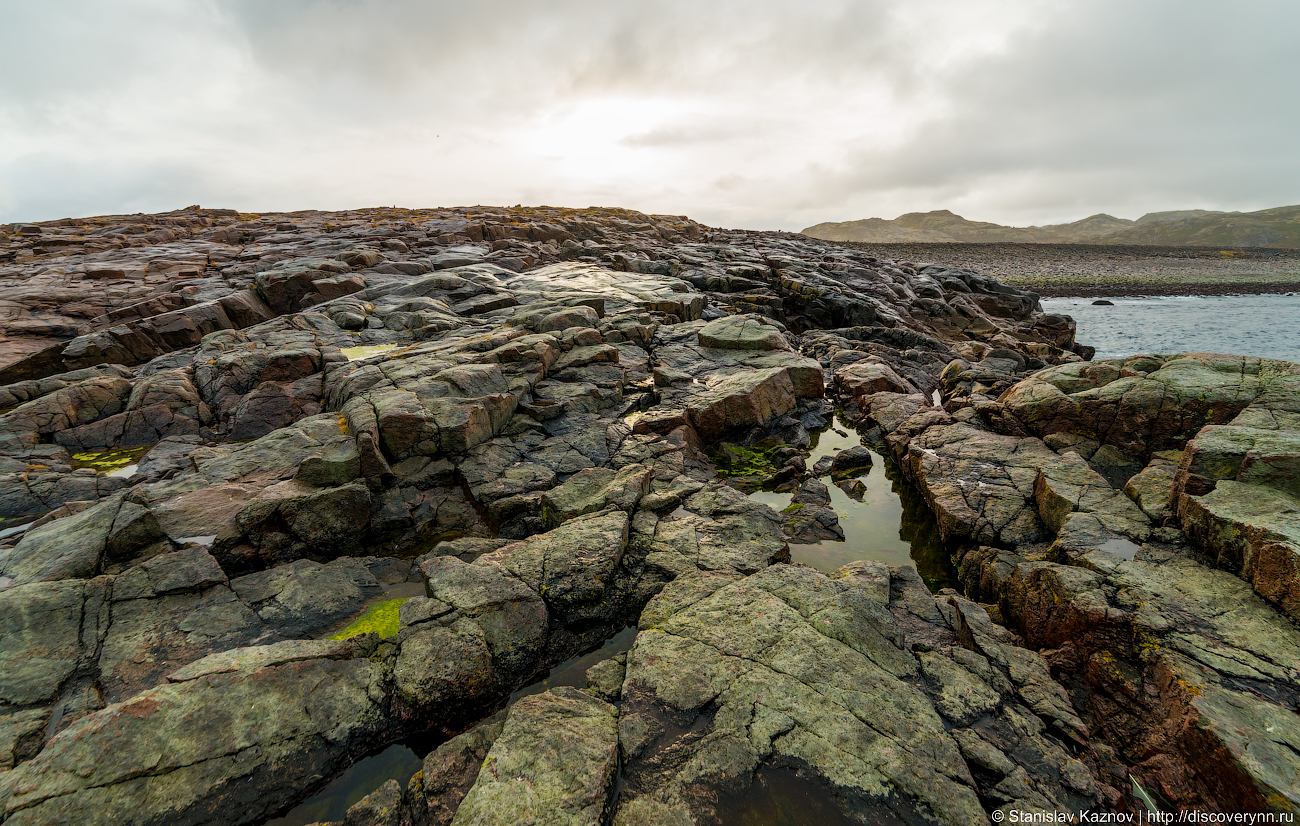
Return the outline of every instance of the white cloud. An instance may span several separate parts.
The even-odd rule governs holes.
[[[409,0],[340,0],[87,2],[26,5],[7,11],[0,52],[0,221],[173,208],[193,203],[253,210],[488,203],[603,204],[679,214],[722,225],[796,229],[812,223],[946,207],[981,220],[1041,224],[1106,211],[1133,217],[1147,210],[1188,207],[1253,208],[1297,202],[1300,162],[1292,148],[1298,116],[1290,87],[1300,60],[1289,42],[1300,7],[1267,1],[1229,8],[1218,3],[910,0],[906,2],[654,2],[458,3]]]

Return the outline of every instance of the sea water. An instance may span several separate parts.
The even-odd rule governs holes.
[[[1211,352],[1250,355],[1300,362],[1300,294],[1287,295],[1192,296],[1182,297],[1114,297],[1111,306],[1093,304],[1094,298],[1043,298],[1040,303],[1045,312],[1066,314],[1074,317],[1078,326],[1075,340],[1097,348],[1096,359],[1115,358],[1141,353]]]

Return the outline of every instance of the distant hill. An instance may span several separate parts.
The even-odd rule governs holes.
[[[1287,206],[1247,213],[1189,210],[1149,213],[1134,221],[1101,213],[1072,223],[1037,227],[1011,227],[985,222],[970,221],[947,210],[904,214],[893,220],[874,218],[855,221],[821,223],[802,230],[803,235],[826,240],[877,243],[985,243],[1006,242],[1025,243],[1130,244],[1178,246],[1300,248],[1300,206]]]

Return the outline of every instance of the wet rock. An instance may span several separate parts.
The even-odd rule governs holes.
[[[1124,491],[1155,524],[1162,524],[1170,515],[1176,471],[1181,458],[1181,452],[1173,451],[1161,451],[1153,455],[1150,461],[1144,469],[1128,479],[1124,486]]]
[[[989,432],[963,423],[948,426],[931,427],[908,442],[905,468],[910,476],[916,480],[938,520],[940,532],[947,538],[969,538],[977,542],[1001,542],[1012,544],[1040,541],[1051,535],[1039,517],[1032,497],[1039,467],[1056,462],[1057,455],[1036,439],[1022,439]]]
[[[845,537],[844,530],[840,527],[838,516],[834,510],[828,507],[795,503],[782,511],[783,521],[783,531],[791,543],[815,543],[825,540],[843,541]]]
[[[25,706],[53,700],[63,683],[82,664],[85,648],[94,648],[96,632],[93,620],[85,630],[89,639],[83,640],[83,620],[94,618],[105,599],[103,588],[94,586],[83,580],[65,580],[57,582],[42,582],[16,586],[0,592],[0,628],[3,632],[4,645],[0,650],[0,701],[9,706]]]
[[[547,522],[556,526],[572,518],[605,509],[610,506],[631,513],[642,497],[649,492],[653,469],[644,465],[632,464],[619,469],[593,468],[581,470],[564,483],[544,493],[542,502]]]
[[[460,803],[452,823],[511,824],[543,819],[551,823],[597,826],[602,823],[618,771],[618,713],[615,707],[581,690],[564,687],[520,699],[511,709],[499,737],[494,742],[473,786]]]
[[[781,328],[773,324],[770,320],[755,316],[731,316],[708,323],[698,331],[698,335],[700,346],[742,350],[791,350],[789,343],[782,334]]]
[[[1044,370],[1009,390],[1003,401],[1008,411],[1039,437],[1058,432],[1076,433],[1114,446],[1128,454],[1145,457],[1158,450],[1179,449],[1206,424],[1225,424],[1271,388],[1293,381],[1287,366],[1275,372],[1268,361],[1250,357],[1196,354],[1157,358],[1158,369],[1141,375],[1123,376],[1125,360],[1071,364]]]
[[[778,566],[739,580],[678,581],[665,590],[651,626],[645,620],[629,658],[619,724],[625,778],[614,823],[666,822],[671,818],[716,818],[719,795],[742,793],[759,765],[799,765],[837,787],[842,805],[862,817],[883,807],[901,817],[931,816],[950,822],[985,823],[985,805],[1075,805],[1090,800],[1090,792],[1045,779],[1038,760],[1063,768],[1074,759],[1045,732],[1040,713],[1069,726],[1076,722],[1063,691],[1039,693],[1052,684],[1042,659],[1004,644],[980,609],[966,602],[951,604],[930,597],[918,580],[897,579],[888,610],[851,579],[833,580],[807,569]],[[979,719],[972,745],[983,742],[1004,773],[972,773],[949,728],[962,730]],[[1018,766],[1030,782],[991,794]],[[911,652],[912,640],[926,642],[921,654]]]
[[[850,474],[864,472],[872,466],[873,461],[870,451],[864,446],[854,446],[839,452],[832,458],[829,469],[833,476],[840,477]]]
[[[830,506],[831,502],[830,495],[826,485],[813,477],[802,482],[791,501],[798,504],[824,506]]]
[[[48,715],[42,708],[23,711],[18,711],[0,715],[0,772],[6,772],[17,763],[30,758],[40,749],[48,721]]]
[[[689,420],[696,431],[706,439],[713,439],[732,429],[753,427],[792,410],[796,403],[794,389],[787,372],[779,367],[739,374],[718,380],[691,401],[687,409]]]
[[[657,522],[645,562],[647,568],[663,572],[670,578],[684,572],[729,570],[748,573],[763,569],[774,562],[788,559],[789,550],[783,537],[780,517],[769,508],[759,505],[731,487],[711,485],[683,500],[682,509],[671,518]]]
[[[534,672],[539,665],[546,645],[550,619],[547,604],[537,592],[498,566],[484,563],[468,564],[452,557],[440,557],[421,563],[420,570],[425,578],[428,596],[454,608],[456,620],[449,629],[434,631],[417,624],[410,631],[425,639],[419,646],[431,656],[437,655],[434,643],[450,645],[470,653],[467,667],[481,686],[496,681],[495,668],[509,681],[517,683]],[[427,679],[420,675],[421,660],[415,660],[408,681],[415,691],[426,692]],[[452,674],[437,689],[460,692],[463,688]]]
[[[353,655],[353,645],[333,642],[293,642],[206,657],[171,675],[170,682],[90,715],[53,739],[39,755],[15,768],[13,792],[6,802],[6,824],[90,824],[188,818],[206,812],[211,819],[250,821],[273,813],[322,776],[328,776],[344,765],[350,748],[357,748],[383,730],[381,665]],[[104,748],[111,742],[113,761],[103,760]]]
[[[1060,532],[1069,514],[1077,512],[1094,514],[1105,527],[1114,532],[1124,534],[1141,542],[1150,535],[1150,526],[1146,517],[1127,496],[1112,489],[1105,479],[1074,453],[1067,453],[1057,457],[1052,461],[1044,461],[1038,470],[1034,485],[1034,495],[1040,517],[1055,534]]]
[[[122,506],[121,498],[114,498],[72,515],[57,519],[27,531],[14,549],[0,563],[0,571],[14,583],[90,578],[101,572],[108,543]],[[124,538],[122,549],[129,547]]]
[[[479,557],[474,566],[497,567],[508,572],[545,600],[552,616],[565,624],[579,626],[593,622],[612,623],[621,613],[620,600],[615,598],[616,574],[628,541],[629,514],[615,510],[572,519],[552,531]]]
[[[185,369],[172,369],[146,376],[134,384],[124,412],[102,418],[92,423],[63,430],[55,435],[55,440],[70,450],[83,451],[109,448],[149,446],[169,437],[199,434],[204,427],[213,423],[212,412],[202,399],[192,380],[192,371]]]
[[[485,758],[504,727],[505,714],[502,710],[466,732],[450,739],[425,757],[421,772],[411,779],[406,796],[411,799],[416,823],[426,823],[430,826],[446,826],[451,823],[461,802],[477,779]]]
[[[131,381],[118,374],[87,379],[62,387],[20,406],[0,417],[0,429],[15,432],[28,431],[43,437],[93,422],[119,412],[125,407],[132,389]]]
[[[972,513],[1012,512],[1029,466],[1035,469],[1034,499],[1047,537],[1056,534],[1050,550],[1022,535],[1014,552],[987,547],[960,550],[962,578],[971,594],[997,600],[999,612],[1032,648],[1043,650],[1079,702],[1096,741],[1107,745],[1112,773],[1127,771],[1174,806],[1265,810],[1283,805],[1295,768],[1290,729],[1270,723],[1295,693],[1296,677],[1282,663],[1297,642],[1288,614],[1291,553],[1283,533],[1291,506],[1280,488],[1235,481],[1249,452],[1238,435],[1258,422],[1278,436],[1291,424],[1285,412],[1292,368],[1211,355],[1143,357],[1124,362],[1050,369],[1019,384],[1002,399],[1019,423],[975,419],[909,432],[906,421],[889,438],[907,446],[911,469],[927,489],[942,517],[967,509],[957,520],[964,532],[979,523]],[[1133,450],[1136,438],[1178,449],[1193,427],[1229,415],[1243,417],[1243,423],[1201,430],[1202,450],[1185,449],[1176,473],[1170,469],[1177,452],[1155,453],[1147,469],[1127,480],[1128,498],[1121,498],[1090,464],[1102,450]],[[996,510],[970,493],[1005,472],[1015,489]],[[949,473],[960,482],[970,460],[978,460],[982,473],[968,477],[962,500],[934,485],[939,473]],[[1044,433],[1058,454],[1036,439],[989,432],[989,425]],[[1273,738],[1247,745],[1239,733],[1254,727]],[[1286,475],[1263,466],[1259,472],[1284,488]],[[1143,383],[1167,369],[1150,401]],[[1206,553],[1228,572],[1205,567],[1199,553]],[[987,451],[990,444],[1006,445],[1002,460]],[[1143,524],[1148,515],[1162,520],[1163,528]],[[1232,581],[1236,571],[1252,584]],[[1089,423],[1110,422],[1097,431]],[[1173,496],[1177,513],[1166,510]]]
[[[1219,565],[1236,572],[1254,585],[1256,592],[1276,605],[1290,618],[1300,620],[1300,499],[1268,487],[1223,480],[1211,492],[1199,497],[1184,495],[1179,499],[1178,516],[1189,537],[1208,550]]]
[[[1059,650],[1054,659],[1077,670],[1075,680],[1087,691],[1090,712],[1144,785],[1179,807],[1219,806],[1263,810],[1289,805],[1299,764],[1294,749],[1299,732],[1284,709],[1295,695],[1296,674],[1284,663],[1300,642],[1294,627],[1229,573],[1209,569],[1184,555],[1154,551],[1131,561],[1099,561],[1096,572],[1045,563],[1015,563],[1006,579],[986,562],[994,586],[1005,589],[1004,609],[1030,644]],[[1121,622],[1139,630],[1117,647],[1113,634]],[[1242,688],[1245,683],[1270,686],[1265,695]]]
[[[231,580],[231,587],[240,600],[254,610],[267,626],[284,637],[302,639],[316,637],[360,612],[367,602],[379,596],[384,589],[365,563],[379,560],[339,559],[323,565],[309,560],[300,560]]]
[[[189,591],[197,591],[215,585],[229,584],[226,576],[217,562],[204,547],[191,545],[182,550],[153,557],[140,565],[127,570],[114,579],[113,596],[115,600],[145,598]]]
[[[268,488],[239,511],[235,520],[242,534],[246,535],[264,564],[279,562],[289,555],[330,559],[359,552],[370,514],[371,494],[364,484],[356,482],[333,488],[311,488],[289,480]]]
[[[863,501],[866,491],[866,487],[861,481],[854,479],[839,481],[835,484],[839,488],[850,498],[856,501]]]
[[[402,789],[396,780],[390,780],[349,808],[345,815],[343,822],[343,826],[400,826],[402,813]]]
[[[472,819],[478,796],[505,800],[484,814],[507,818],[525,770],[569,821],[658,822],[714,799],[719,766],[746,765],[737,782],[789,759],[855,782],[865,801],[906,785],[887,805],[982,816],[993,806],[1090,805],[1091,751],[1038,661],[1013,653],[976,606],[930,598],[916,579],[860,564],[835,581],[879,610],[808,608],[819,585],[780,584],[782,610],[763,597],[689,614],[715,594],[790,557],[780,516],[719,482],[702,451],[723,436],[743,446],[783,444],[765,478],[793,489],[808,477],[800,450],[829,417],[825,375],[854,421],[870,413],[894,454],[947,516],[947,536],[1055,540],[1051,557],[1097,568],[1114,564],[1120,506],[1074,464],[1044,473],[1045,525],[1033,489],[1041,466],[1031,403],[996,397],[1034,368],[1078,359],[1071,320],[1036,314],[1036,298],[968,271],[880,261],[862,252],[796,236],[710,229],[683,218],[609,209],[375,210],[254,217],[198,207],[166,214],[52,222],[0,255],[8,313],[1,355],[0,513],[41,518],[0,539],[0,689],[0,802],[8,822],[256,822],[300,799],[359,755],[419,728],[462,729],[543,670],[600,644],[645,606],[643,636],[690,615],[676,635],[723,632],[725,645],[654,677],[666,681],[737,678],[717,700],[657,717],[619,715],[593,695],[564,691],[516,705],[511,727],[483,726],[455,741],[404,791],[388,783],[348,813],[348,823]],[[1052,380],[1092,382],[1063,392],[1155,404],[1105,388],[1115,382],[1182,382],[1190,399],[1210,380],[1231,383],[1231,359],[1145,357]],[[396,636],[331,643],[280,639],[328,633],[405,575],[403,564],[361,554],[418,554],[427,595],[404,603]],[[1081,399],[1075,426],[1052,430],[1116,488],[1151,457],[1116,434],[1099,402]],[[1259,388],[1238,427],[1288,430],[1285,369],[1240,361]],[[1283,454],[1218,475],[1199,462],[1175,500],[1225,497],[1237,483],[1290,495],[1264,468]],[[130,480],[72,468],[71,451],[153,444]],[[615,719],[624,719],[623,755],[641,762],[620,811],[608,813]],[[808,531],[836,534],[825,486],[812,480],[799,493]],[[592,689],[630,709],[649,695],[625,692],[617,658],[592,669]],[[980,583],[1004,576],[1009,564],[965,548],[970,565]],[[813,654],[872,680],[821,679]],[[697,741],[674,730],[690,717],[727,735]],[[890,732],[843,738],[879,709]],[[1042,731],[1073,741],[1081,759],[1062,762]],[[1001,473],[1002,499],[971,493]],[[787,633],[767,654],[744,641]],[[914,389],[941,387],[948,413]],[[759,684],[786,705],[750,702]],[[1207,393],[1222,414],[1241,400]],[[866,664],[834,646],[870,652]],[[1170,524],[1151,534],[1173,542]]]
[[[883,392],[906,394],[913,394],[919,392],[912,384],[899,376],[888,365],[867,361],[860,361],[836,371],[834,378],[835,387],[838,391],[849,396],[859,396]]]
[[[625,676],[626,654],[620,654],[604,660],[588,669],[586,673],[587,690],[598,697],[614,703],[620,698],[622,686]]]
[[[110,623],[100,645],[98,662],[100,688],[105,702],[123,701],[140,691],[161,684],[167,674],[188,663],[214,653],[279,639],[229,587],[214,560],[201,547],[153,558],[140,567],[126,571],[114,581]]]

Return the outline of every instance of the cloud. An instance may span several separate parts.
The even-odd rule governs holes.
[[[135,0],[106,4],[84,1],[10,9],[0,44],[0,220],[33,220],[77,214],[164,209],[197,203],[253,210],[345,207],[384,203],[423,206],[481,203],[600,204],[679,214],[722,225],[796,229],[812,223],[947,207],[973,218],[1016,223],[1052,223],[1102,211],[1127,215],[1171,207],[1254,208],[1297,202],[1300,161],[1290,146],[1300,119],[1289,85],[1300,63],[1288,36],[1300,22],[1300,6],[1263,1],[1231,9],[1211,2],[1074,3],[1057,0],[943,0],[808,2],[490,2],[473,4],[411,0]]]

